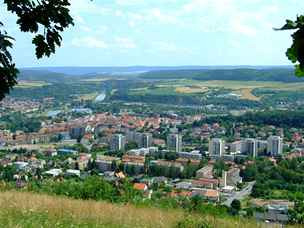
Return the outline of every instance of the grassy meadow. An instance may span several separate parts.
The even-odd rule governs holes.
[[[62,197],[58,197],[40,194],[36,194],[25,192],[8,191],[0,193],[0,224],[4,227],[48,227],[52,228],[57,227],[102,227],[119,228],[123,227],[128,228],[138,227],[142,228],[157,227],[158,228],[183,227],[195,228],[202,227],[197,224],[201,221],[207,222],[212,227],[235,228],[240,227],[244,228],[267,227],[281,227],[276,225],[271,226],[263,224],[257,224],[255,221],[235,218],[216,218],[212,216],[199,216],[194,214],[188,215],[184,212],[180,210],[166,210],[154,208],[142,207],[137,207],[130,205],[124,205],[112,204],[104,202],[75,200]],[[182,221],[188,221],[181,226],[177,225]]]

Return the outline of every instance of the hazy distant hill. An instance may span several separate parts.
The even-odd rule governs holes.
[[[42,68],[26,68],[20,70],[19,80],[46,81],[51,83],[58,82],[68,82],[85,79],[94,78],[101,76],[112,77],[117,77],[121,76],[125,77],[134,76],[143,79],[151,79],[155,80],[166,79],[183,79],[206,80],[229,80],[252,81],[270,81],[293,82],[304,82],[304,78],[297,78],[294,74],[293,68],[289,67],[265,67],[237,68],[233,66],[227,67],[217,67],[221,69],[212,69],[216,67],[207,67],[193,66],[189,67],[185,66],[177,67],[135,67],[64,67]]]
[[[266,68],[264,69],[226,69],[206,70],[202,69],[198,70],[174,70],[158,71],[154,71],[143,73],[140,77],[144,79],[182,79],[184,78],[188,79],[201,80],[228,80],[251,81],[270,81],[293,82],[303,82],[304,78],[297,78],[294,74],[294,70],[291,68]]]
[[[259,69],[270,68],[263,66],[128,66],[124,67],[46,67],[28,68],[24,68],[24,70],[37,70],[46,71],[65,74],[70,75],[77,75],[112,74],[136,74],[153,71],[165,71],[170,70],[174,71],[179,70],[204,70],[227,69],[245,68],[254,69]]]
[[[52,83],[56,83],[73,82],[80,80],[92,78],[94,78],[102,75],[93,74],[89,75],[75,74],[76,75],[62,73],[54,72],[46,70],[30,69],[21,69],[19,74],[18,76],[18,80],[40,81],[44,81]]]
[[[25,70],[21,69],[19,74],[18,76],[18,80],[23,80],[38,81],[57,82],[61,82],[69,78],[68,77],[68,76],[64,74],[60,73],[57,73],[44,70]]]

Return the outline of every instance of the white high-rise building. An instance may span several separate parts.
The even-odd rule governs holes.
[[[236,141],[229,144],[230,153],[233,154],[237,154],[241,153],[242,143],[241,141]]]
[[[177,152],[181,152],[182,150],[182,135],[176,134],[169,134],[167,138],[167,148],[170,150]]]
[[[247,138],[249,139],[246,139],[242,141],[241,152],[244,154],[251,155],[249,156],[256,157],[257,155],[257,146],[256,139],[251,138]]]
[[[209,145],[209,155],[211,156],[215,156],[219,157],[223,156],[225,149],[224,141],[222,139],[216,138],[214,138],[210,140]]]
[[[147,148],[152,146],[153,142],[153,137],[151,133],[143,133],[132,131],[127,131],[126,136],[126,140],[129,142],[136,142],[139,148]]]
[[[268,153],[269,153],[273,156],[277,156],[282,154],[283,150],[283,141],[281,137],[277,136],[270,136],[267,141],[268,142],[267,149]]]
[[[266,151],[267,153],[267,148],[268,144],[267,140],[256,140],[257,155],[258,154],[260,153],[265,154]]]
[[[141,144],[139,146],[141,147],[148,148],[152,146],[153,138],[151,133],[145,133],[143,134],[142,135]]]
[[[110,146],[111,151],[123,151],[125,149],[126,137],[124,135],[120,134],[117,134],[113,135],[111,139]]]

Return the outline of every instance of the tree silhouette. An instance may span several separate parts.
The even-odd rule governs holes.
[[[304,15],[300,15],[302,16],[297,16],[297,19],[294,21],[290,20],[286,20],[286,23],[282,28],[274,30],[297,30],[290,36],[292,36],[293,42],[290,48],[287,49],[286,55],[290,61],[294,64],[295,64],[295,72],[297,76],[304,76]]]
[[[45,56],[49,57],[53,53],[55,53],[57,47],[61,45],[62,38],[60,34],[71,25],[74,25],[73,20],[70,14],[69,6],[70,6],[69,0],[4,0],[4,4],[6,5],[8,11],[16,15],[18,19],[16,22],[22,32],[34,33],[35,35],[31,42],[35,45],[36,51],[36,56],[38,59]],[[13,37],[9,36],[3,28],[4,24],[0,21],[0,78],[1,82],[0,87],[0,100],[3,99],[17,83],[17,77],[18,71],[16,68],[9,50],[13,45],[12,43],[14,39]]]

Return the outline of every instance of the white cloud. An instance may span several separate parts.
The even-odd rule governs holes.
[[[249,37],[256,37],[257,33],[261,33],[265,30],[269,31],[273,27],[270,22],[272,17],[279,12],[278,6],[274,4],[256,4],[258,0],[249,0],[244,3],[246,1],[236,0],[192,0],[181,6],[178,13],[189,21],[193,21],[192,28],[197,28],[202,31],[207,32],[220,32],[243,35]],[[183,23],[189,26],[190,23]]]
[[[122,6],[128,6],[137,5],[143,3],[143,1],[141,0],[116,0],[116,4]]]
[[[71,0],[71,11],[72,13],[77,15],[81,13],[92,14],[107,14],[111,12],[111,9],[102,5],[98,5],[96,2],[98,1],[82,0]]]
[[[134,41],[129,38],[123,37],[119,37],[115,38],[116,45],[120,48],[123,49],[133,49],[137,47],[137,46],[134,42]]]
[[[178,21],[178,19],[176,15],[173,15],[169,13],[164,12],[158,8],[153,8],[147,12],[147,14],[146,18],[151,21],[159,20],[158,21],[160,22],[170,24],[176,24]]]
[[[247,36],[252,37],[256,36],[257,32],[257,30],[253,27],[251,27],[247,25],[243,24],[238,21],[233,21],[232,23],[232,27],[230,28],[232,28],[234,32],[242,34]]]
[[[85,36],[87,37],[75,38],[72,41],[72,45],[76,47],[94,48],[100,48],[104,49],[108,48],[108,45],[103,41],[95,37],[89,36]]]
[[[159,54],[164,54],[171,53],[169,54],[176,53],[184,53],[191,54],[193,51],[188,48],[177,46],[175,43],[171,42],[159,41],[155,41],[157,42],[152,42],[152,47],[146,51],[150,52],[148,53]]]
[[[202,10],[202,8],[204,8],[209,5],[209,0],[194,0],[190,1],[182,6],[182,10],[186,13],[190,13],[197,10]]]

